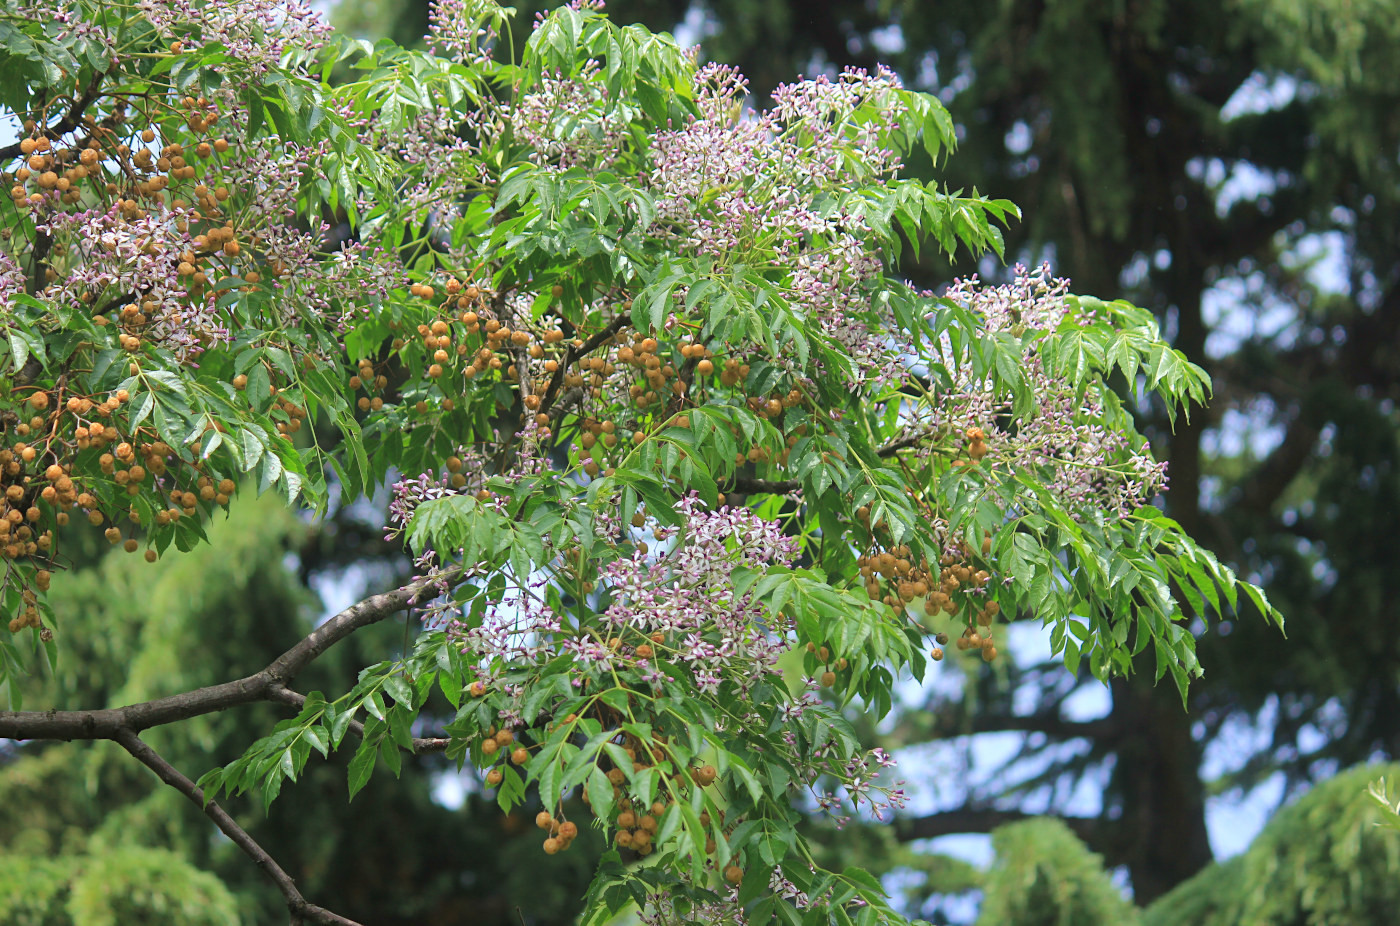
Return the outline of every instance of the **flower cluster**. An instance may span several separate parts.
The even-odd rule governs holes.
[[[182,39],[194,46],[221,45],[233,67],[243,69],[251,80],[261,79],[289,51],[310,52],[322,46],[330,32],[330,27],[310,4],[301,0],[240,0],[236,3],[219,0],[139,0],[138,7],[152,25],[167,38]]]
[[[849,182],[852,173],[861,180],[893,175],[903,166],[900,158],[887,139],[908,113],[899,96],[903,84],[894,72],[882,66],[873,76],[865,69],[847,68],[835,81],[825,76],[780,86],[773,91],[774,107],[770,114],[790,143],[786,161],[806,185],[823,186],[836,182]]]
[[[738,887],[732,887],[723,898],[699,902],[681,901],[677,895],[661,893],[651,896],[645,906],[638,911],[639,922],[644,926],[740,926],[747,922],[743,908],[738,902]]]
[[[627,126],[626,113],[611,101],[606,87],[597,77],[597,62],[590,62],[576,75],[568,78],[558,74],[544,76],[536,89],[523,95],[507,112],[495,131],[509,128],[519,140],[529,145],[539,165],[562,170],[578,166],[605,168],[618,156]]]
[[[435,55],[460,61],[465,64],[483,64],[490,60],[489,49],[496,36],[494,14],[498,11],[496,5],[485,0],[432,0],[429,11],[429,32],[425,39],[427,46]],[[492,24],[484,25],[490,19]]]
[[[403,165],[423,169],[422,178],[398,193],[406,209],[420,220],[430,216],[435,228],[449,226],[458,206],[486,173],[478,157],[480,147],[460,132],[463,122],[443,107],[432,107],[416,114],[407,126],[392,129],[372,122],[364,128],[365,142],[371,146],[393,153]],[[463,123],[480,134],[482,125],[490,120],[488,107],[472,114]]]
[[[1121,428],[1107,419],[1104,401],[1096,392],[1078,390],[1064,377],[1048,370],[1042,356],[1032,347],[1025,352],[1021,368],[1040,405],[1033,416],[1015,415],[1009,398],[997,394],[990,379],[975,380],[967,364],[947,363],[955,379],[939,396],[937,404],[924,409],[928,417],[919,422],[919,427],[951,429],[968,437],[976,458],[985,458],[985,465],[1034,472],[1072,511],[1096,508],[1126,515],[1166,488],[1165,463],[1155,462],[1147,451],[1134,449]],[[1092,320],[1077,318],[1067,298],[1069,281],[1054,278],[1047,264],[1032,271],[1018,265],[1011,283],[993,287],[983,287],[975,277],[957,281],[944,295],[974,311],[992,338],[1003,332],[1017,338],[1055,329],[1067,322],[1085,324]],[[934,345],[941,357],[950,345]]]
[[[836,81],[824,77],[777,88],[774,109],[761,115],[741,112],[747,82],[732,68],[711,65],[697,69],[694,98],[701,115],[681,128],[658,133],[652,140],[650,182],[658,205],[657,233],[670,239],[680,251],[732,262],[736,257],[781,268],[788,274],[781,292],[792,309],[853,356],[860,381],[878,390],[900,374],[900,359],[912,348],[907,336],[896,336],[897,325],[872,305],[870,283],[883,272],[883,256],[869,243],[869,230],[859,215],[817,207],[822,198],[837,197],[854,174],[862,181],[895,176],[902,162],[887,138],[906,113],[897,77],[884,69],[873,76],[862,70],[847,70]]]
[[[762,243],[766,234],[785,239],[810,233],[819,221],[812,207],[815,199],[850,182],[853,171],[861,181],[894,176],[902,164],[887,139],[905,113],[897,92],[902,89],[896,76],[884,69],[873,77],[860,69],[848,69],[835,82],[825,77],[778,87],[774,92],[775,108],[761,115],[741,112],[747,82],[733,69],[712,65],[698,69],[695,80],[696,105],[702,115],[679,129],[660,133],[653,139],[651,183],[662,215],[683,224],[698,224],[713,213],[691,246],[704,253],[710,239]],[[739,206],[746,200],[758,201],[764,208],[747,212]],[[761,216],[761,224],[754,225],[755,212]]]
[[[618,633],[626,629],[647,636],[658,633],[676,641],[668,657],[676,665],[690,668],[698,691],[714,696],[725,679],[734,681],[741,692],[764,675],[774,673],[777,660],[787,648],[787,641],[765,625],[766,613],[745,594],[736,593],[733,574],[740,567],[760,571],[771,565],[790,565],[797,553],[796,541],[782,535],[777,525],[743,509],[723,507],[715,511],[703,511],[695,497],[687,496],[675,505],[684,518],[683,534],[654,525],[652,531],[659,543],[675,538],[677,546],[650,559],[640,551],[609,564],[603,573],[614,598],[603,619]]]
[[[92,42],[109,54],[115,43],[115,37],[104,24],[94,22],[70,0],[19,0],[13,5],[17,18],[40,22],[54,21],[63,27],[55,34],[55,41],[68,43]]]
[[[847,760],[837,776],[841,781],[847,799],[859,810],[863,802],[876,820],[883,821],[887,815],[906,807],[908,796],[904,789],[905,781],[896,781],[891,785],[880,784],[886,770],[896,767],[895,759],[878,746],[867,754],[854,756]],[[851,823],[851,817],[843,812],[844,803],[840,795],[833,791],[818,796],[817,803],[821,811],[834,817],[839,828]]]
[[[12,295],[24,292],[26,287],[26,279],[23,269],[15,259],[6,251],[0,249],[0,298],[9,299]]]
[[[719,123],[733,123],[740,115],[749,91],[747,78],[736,67],[712,62],[700,65],[696,70],[694,80],[695,104],[704,120]]]
[[[843,225],[829,221],[823,225],[824,238],[829,242],[825,248],[798,250],[794,258],[789,293],[790,305],[853,359],[859,380],[855,385],[863,385],[877,392],[903,376],[902,358],[908,357],[913,348],[911,335],[899,330],[892,319],[873,312],[870,283],[882,274],[883,266],[879,256],[850,231],[861,227],[859,220],[850,219]]]
[[[543,590],[552,578],[546,571],[534,576],[512,576],[505,591],[486,602],[480,619],[467,622],[432,610],[431,620],[442,620],[463,650],[480,660],[485,678],[497,678],[505,667],[552,659],[560,652],[573,654],[583,674],[605,674],[633,668],[642,683],[659,683],[664,677],[656,663],[688,669],[696,691],[715,696],[723,682],[733,682],[740,694],[765,675],[775,674],[777,660],[790,645],[785,634],[776,632],[766,611],[734,587],[736,569],[763,570],[773,565],[790,565],[797,553],[796,541],[784,536],[777,525],[739,507],[705,511],[693,495],[676,502],[685,524],[681,530],[650,523],[650,534],[658,544],[672,544],[652,556],[644,543],[603,566],[600,576],[605,594],[612,600],[590,632],[559,635],[560,617],[544,601]],[[480,475],[453,487],[451,476],[426,474],[394,485],[388,537],[401,536],[421,503],[454,494],[478,494]],[[537,438],[524,434],[513,479],[541,472],[545,462],[536,454]],[[599,541],[615,548],[621,525],[603,511],[595,518]],[[651,640],[644,649],[620,649],[618,640]],[[562,556],[554,572],[568,584],[569,559]],[[473,459],[475,473],[485,473],[485,460]]]

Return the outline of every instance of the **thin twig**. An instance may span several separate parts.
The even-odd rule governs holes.
[[[361,926],[354,921],[309,903],[297,888],[294,880],[217,802],[207,799],[201,789],[139,738],[136,732],[123,728],[116,731],[112,738],[159,777],[161,781],[183,794],[199,807],[229,839],[254,861],[284,896],[294,924],[303,923],[330,924],[334,926]]]
[[[274,686],[269,692],[267,699],[287,704],[300,711],[306,700],[306,696],[284,686]],[[447,737],[412,737],[412,752],[416,754],[444,751],[452,741]],[[364,725],[361,721],[351,719],[347,729],[358,738],[362,738],[364,734]]]
[[[781,481],[760,479],[736,474],[729,479],[722,487],[726,492],[735,492],[746,495],[751,494],[762,494],[785,495],[798,491],[802,488],[802,480],[785,480]]]
[[[742,494],[762,494],[785,495],[795,493],[803,488],[802,480],[766,480],[735,474],[721,488]],[[918,445],[928,435],[913,435],[893,442],[878,449],[875,454],[883,459],[896,455],[901,450]]]
[[[900,450],[915,446],[928,437],[928,434],[917,434],[895,441],[877,450],[877,456],[883,458],[891,456],[895,454]]]

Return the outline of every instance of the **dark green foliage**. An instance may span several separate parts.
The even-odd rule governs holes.
[[[1368,783],[1383,775],[1393,780],[1400,768],[1394,764],[1353,768],[1319,785],[1275,816],[1245,854],[1223,865],[1210,867],[1159,900],[1146,912],[1145,926],[1366,926],[1393,921],[1400,904],[1400,831],[1377,825],[1384,815],[1367,793]]]

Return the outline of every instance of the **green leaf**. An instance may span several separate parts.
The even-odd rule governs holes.
[[[391,674],[384,678],[383,687],[385,692],[397,702],[407,708],[412,709],[414,705],[413,690],[405,678],[398,674]]]
[[[306,728],[303,734],[307,742],[320,753],[323,758],[328,757],[329,749],[329,738],[325,729],[317,724]]]
[[[588,783],[588,799],[596,818],[603,820],[609,819],[614,802],[613,788],[605,773],[595,765],[589,774]]]
[[[361,742],[349,765],[348,776],[349,797],[352,801],[354,797],[368,782],[374,767],[378,745],[374,740],[366,736]]]
[[[378,690],[373,690],[368,695],[363,702],[364,707],[372,716],[381,721],[386,720],[386,715],[384,703]]]

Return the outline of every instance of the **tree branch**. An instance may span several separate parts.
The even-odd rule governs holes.
[[[736,474],[722,487],[725,492],[736,492],[742,494],[763,494],[786,495],[803,488],[801,480],[786,480],[780,481],[760,479]]]
[[[731,491],[743,494],[762,494],[785,495],[796,492],[802,488],[802,480],[767,480],[735,474],[721,488],[727,492]],[[898,451],[915,446],[929,435],[919,434],[900,439],[877,449],[876,456],[883,458],[894,456]]]
[[[300,710],[306,701],[306,696],[284,686],[275,686],[268,692],[268,700],[280,702]],[[412,737],[412,753],[417,754],[444,751],[451,742],[449,737]],[[364,734],[364,724],[360,721],[351,719],[347,729],[358,738],[362,738]]]
[[[146,729],[257,701],[274,699],[273,691],[284,686],[328,648],[358,630],[406,609],[444,581],[452,583],[461,575],[455,568],[435,578],[418,580],[402,588],[366,598],[332,617],[256,674],[237,680],[113,709],[58,711],[0,711],[0,737],[15,739],[78,740],[115,739],[121,731],[138,733]]]
[[[1041,816],[1017,810],[1002,810],[991,808],[965,807],[916,818],[900,817],[894,823],[896,838],[902,842],[959,834],[976,833],[989,833],[1001,826]],[[1094,818],[1052,815],[1063,822],[1092,849],[1109,859],[1113,857],[1112,824]]]
[[[438,575],[417,579],[398,589],[369,597],[347,608],[322,624],[269,665],[260,675],[267,674],[270,680],[287,684],[308,665],[329,648],[357,631],[432,597],[441,586],[457,584],[461,577],[461,568],[450,567]]]
[[[68,113],[55,125],[43,128],[43,136],[55,139],[77,127],[85,110],[98,98],[101,84],[107,75],[104,71],[95,74],[81,97],[75,100]],[[9,145],[0,148],[0,162],[7,162],[21,154],[21,142],[17,141]]]
[[[915,434],[899,440],[894,441],[887,445],[878,449],[876,453],[880,458],[886,458],[894,455],[900,450],[915,446],[927,437],[927,434]]]
[[[286,687],[288,682],[327,649],[362,628],[378,622],[436,593],[444,583],[451,585],[460,579],[462,570],[454,568],[436,576],[418,579],[399,589],[363,599],[326,621],[256,674],[238,680],[113,709],[78,711],[0,711],[0,739],[113,739],[166,783],[189,798],[264,871],[283,895],[291,913],[291,924],[328,924],[332,926],[360,926],[356,922],[307,902],[289,875],[217,803],[207,800],[202,790],[144,743],[137,734],[144,729],[260,700],[288,703],[300,707],[306,698]],[[414,751],[445,749],[448,741],[440,738],[414,738]],[[364,726],[356,724],[361,735]]]
[[[202,810],[229,839],[254,861],[284,896],[290,912],[292,925],[303,923],[330,924],[334,926],[361,926],[354,921],[307,902],[296,886],[294,881],[260,845],[217,803],[206,798],[202,790],[139,738],[133,730],[123,728],[117,731],[113,738],[135,758],[154,772],[160,780],[186,796]]]

